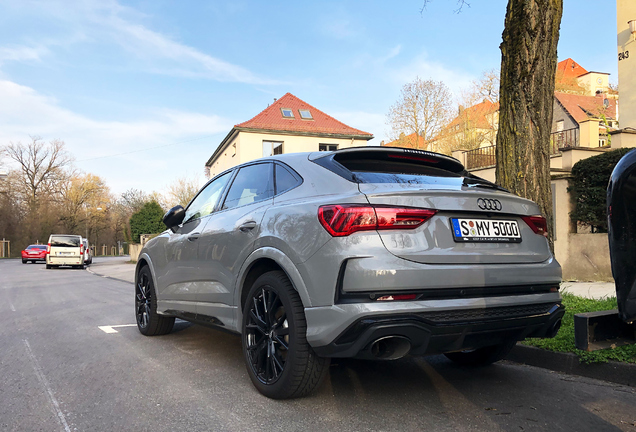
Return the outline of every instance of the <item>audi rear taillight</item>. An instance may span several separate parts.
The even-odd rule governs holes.
[[[347,236],[358,231],[398,229],[413,229],[420,226],[434,215],[438,211],[429,209],[376,206],[354,205],[344,204],[346,205],[329,205],[321,206],[318,211],[318,217],[321,224],[332,236],[337,237]]]
[[[537,215],[535,216],[522,216],[522,218],[527,225],[532,229],[534,233],[548,237],[547,226],[547,221],[543,216]]]

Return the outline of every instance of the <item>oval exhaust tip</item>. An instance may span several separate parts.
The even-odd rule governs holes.
[[[378,339],[371,344],[371,353],[375,358],[385,360],[395,360],[404,357],[411,350],[411,343],[407,338],[400,336],[387,336]]]

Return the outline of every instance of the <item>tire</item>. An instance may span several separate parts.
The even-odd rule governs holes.
[[[305,396],[319,387],[327,372],[330,359],[317,356],[306,339],[307,325],[301,300],[284,272],[280,271],[271,271],[260,276],[251,287],[243,310],[242,331],[242,347],[248,375],[259,392],[272,399],[285,399]]]
[[[482,366],[494,363],[505,358],[515,345],[517,340],[514,340],[497,345],[484,347],[473,350],[469,350],[458,352],[445,353],[444,355],[449,359],[458,364],[470,366]]]
[[[157,314],[157,305],[156,292],[150,271],[148,267],[144,265],[139,272],[135,289],[135,315],[139,331],[146,336],[151,336],[164,335],[170,333],[173,327],[175,321],[175,317],[167,317]]]
[[[46,265],[46,269],[50,269],[53,267],[51,265],[47,264]]]
[[[22,264],[26,264],[27,262],[27,260],[23,259],[22,260]]]

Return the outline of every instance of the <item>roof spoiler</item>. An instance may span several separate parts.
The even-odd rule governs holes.
[[[341,160],[362,159],[383,159],[396,161],[401,159],[405,162],[411,162],[415,163],[419,162],[457,173],[464,173],[465,169],[461,162],[455,158],[439,153],[415,149],[395,147],[367,147],[355,147],[347,148],[330,152],[316,152],[309,155],[309,160],[316,162],[321,159],[328,158],[337,161]]]

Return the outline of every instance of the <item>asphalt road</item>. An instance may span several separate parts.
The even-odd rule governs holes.
[[[548,430],[553,431],[636,431],[636,388],[555,373],[541,369],[504,362],[489,367],[474,369],[458,367],[442,357],[408,358],[393,362],[333,361],[326,384],[314,396],[290,401],[272,401],[255,391],[246,373],[237,336],[179,321],[171,335],[146,338],[133,326],[101,330],[99,326],[134,324],[132,284],[100,277],[83,270],[62,269],[46,270],[42,264],[22,265],[19,260],[0,260],[0,431],[260,431],[335,430],[340,432],[369,430],[502,431]]]

